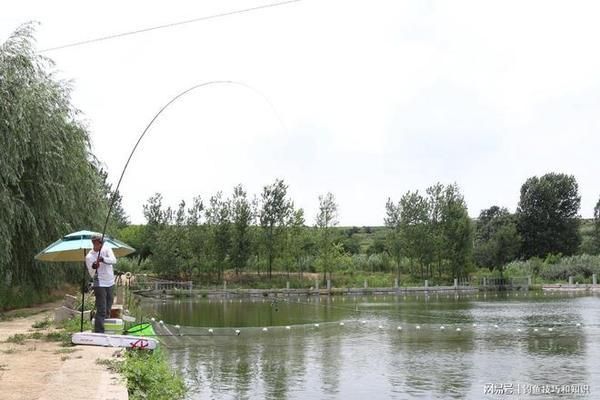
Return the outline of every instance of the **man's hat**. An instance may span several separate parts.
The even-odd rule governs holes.
[[[91,241],[94,242],[94,241],[103,242],[103,238],[102,235],[98,234],[95,234],[91,236]]]

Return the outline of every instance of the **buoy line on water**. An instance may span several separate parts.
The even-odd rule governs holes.
[[[286,333],[294,335],[302,334],[307,336],[319,332],[326,332],[336,327],[345,332],[364,333],[365,331],[381,333],[396,332],[397,338],[411,342],[427,342],[438,341],[443,342],[462,341],[471,339],[478,342],[490,339],[513,340],[521,341],[526,340],[570,340],[581,331],[582,325],[570,325],[573,329],[565,330],[563,326],[543,327],[539,325],[535,326],[521,326],[516,329],[502,327],[496,324],[452,324],[448,325],[426,324],[384,324],[376,320],[345,320],[345,321],[279,326],[257,327],[223,327],[215,328],[184,326],[167,324],[161,321],[154,323],[157,332],[156,336],[169,348],[184,347],[188,345],[207,345],[207,340],[199,341],[202,337],[206,338],[237,337],[245,338],[250,337],[289,337]],[[287,342],[276,341],[272,345],[288,346]],[[600,330],[593,334],[600,337]],[[336,336],[329,336],[328,339],[334,340]],[[586,329],[586,336],[591,333]]]
[[[444,340],[449,340],[451,334],[459,338],[461,334],[468,335],[474,332],[483,332],[506,336],[506,332],[511,332],[522,338],[529,337],[526,335],[534,334],[536,338],[547,339],[565,337],[571,337],[576,332],[564,332],[564,327],[587,328],[600,327],[600,324],[583,324],[579,322],[553,322],[530,325],[519,324],[512,321],[496,322],[476,322],[472,318],[439,316],[420,313],[408,313],[401,310],[377,310],[370,307],[361,307],[357,300],[362,300],[364,296],[352,298],[353,305],[347,305],[333,304],[334,298],[329,301],[321,301],[321,297],[316,297],[314,301],[302,301],[301,297],[273,298],[264,298],[260,299],[262,303],[268,302],[278,312],[280,304],[314,306],[343,310],[352,313],[389,316],[412,317],[428,320],[430,322],[412,323],[402,322],[398,325],[390,326],[388,322],[383,326],[380,320],[369,319],[369,323],[363,318],[342,321],[318,322],[306,320],[303,324],[280,326],[223,328],[195,327],[182,327],[178,325],[173,326],[176,333],[169,332],[156,335],[163,337],[206,337],[239,336],[243,334],[260,334],[284,332],[305,333],[314,332],[321,326],[325,329],[335,326],[344,327],[347,323],[350,330],[354,326],[370,328],[372,326],[374,330],[385,331],[394,330],[398,332],[424,332],[428,330],[437,330],[439,334],[445,332],[449,334]],[[219,301],[232,303],[234,299],[219,299]],[[223,292],[227,295],[235,296],[236,292]],[[393,306],[403,303],[389,303]],[[388,296],[383,294],[384,301]],[[430,321],[441,321],[437,324]],[[398,297],[396,294],[389,297]],[[407,296],[402,296],[405,301]],[[378,296],[370,296],[376,299]],[[253,303],[257,302],[252,298]]]

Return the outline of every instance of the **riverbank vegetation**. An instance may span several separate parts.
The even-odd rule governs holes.
[[[319,197],[319,211],[311,223],[287,195],[287,185],[280,179],[266,186],[261,194],[250,200],[241,185],[235,187],[231,199],[220,192],[204,203],[200,197],[195,197],[189,209],[183,200],[175,209],[163,204],[161,193],[151,197],[144,207],[147,224],[127,227],[122,230],[122,238],[140,249],[136,260],[121,265],[134,271],[144,270],[165,278],[192,280],[202,285],[221,284],[224,279],[235,285],[260,288],[279,287],[276,281],[290,282],[291,287],[307,287],[306,273],[321,274],[322,286],[329,278],[337,288],[362,286],[364,281],[374,280],[385,286],[391,286],[397,278],[400,285],[421,284],[426,279],[432,284],[452,284],[455,277],[463,282],[485,277],[531,276],[534,280],[552,282],[574,276],[581,282],[589,281],[597,263],[595,255],[600,253],[598,205],[594,211],[595,219],[586,221],[579,218],[580,200],[576,178],[567,174],[551,173],[529,179],[521,186],[521,197],[515,213],[495,205],[483,210],[475,220],[468,217],[466,203],[457,185],[433,184],[423,194],[410,190],[397,201],[389,199],[385,206],[384,227],[337,227],[337,204],[333,194],[329,193]]]
[[[184,398],[186,391],[186,387],[181,376],[172,371],[164,353],[159,350],[151,351],[130,350],[125,352],[122,360],[98,360],[97,362],[106,366],[112,370],[122,375],[126,380],[129,397],[132,400],[143,400],[147,399],[162,400],[176,400]]]

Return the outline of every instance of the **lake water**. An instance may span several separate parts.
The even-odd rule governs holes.
[[[175,334],[161,338],[171,363],[183,374],[189,387],[188,399],[555,399],[600,399],[600,298],[595,296],[533,293],[484,294],[465,295],[338,297],[273,299],[150,300],[143,302],[146,313],[165,323],[157,326],[160,332]]]

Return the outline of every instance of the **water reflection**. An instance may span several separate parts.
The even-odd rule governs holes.
[[[600,301],[597,297],[555,295],[545,296],[494,296],[490,299],[474,296],[457,298],[438,296],[370,298],[364,297],[280,300],[276,303],[269,301],[249,301],[149,302],[145,304],[147,312],[172,324],[186,325],[185,332],[215,327],[215,336],[188,336],[165,338],[164,342],[173,363],[184,375],[190,388],[189,398],[240,399],[265,398],[276,399],[326,398],[335,399],[394,398],[477,399],[494,398],[483,393],[486,384],[590,385],[590,398],[599,393],[600,355]],[[221,336],[219,332],[229,332],[238,327],[242,335]],[[261,330],[262,326],[269,326],[268,333]]]

